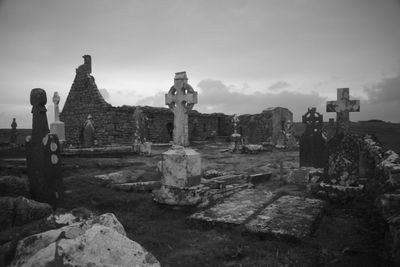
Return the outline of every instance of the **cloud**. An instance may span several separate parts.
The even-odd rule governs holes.
[[[289,83],[282,81],[278,81],[280,82],[277,82],[268,87],[268,90],[274,91],[281,90],[281,89],[289,87],[290,85]]]
[[[204,79],[197,85],[199,94],[198,99],[198,104],[195,105],[194,109],[200,112],[208,113],[221,112],[227,114],[252,114],[259,113],[269,107],[279,106],[288,108],[293,112],[295,121],[299,121],[302,115],[306,112],[308,107],[315,106],[320,112],[324,107],[326,98],[316,93],[304,93],[283,91],[276,94],[272,93],[255,92],[251,94],[247,94],[242,92],[233,91],[231,87],[218,80]],[[137,105],[145,105],[166,107],[164,103],[164,96],[165,92],[159,92],[153,96],[147,97],[137,102]]]
[[[387,78],[385,78],[381,81],[371,86],[365,88],[364,90],[368,97],[371,103],[382,103],[380,104],[389,103],[400,103],[400,73],[395,76]]]
[[[104,99],[106,100],[110,98],[110,95],[108,91],[107,90],[107,89],[102,88],[104,89],[99,89],[100,92]]]

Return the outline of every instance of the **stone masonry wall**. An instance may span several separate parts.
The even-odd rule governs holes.
[[[67,145],[71,144],[77,146],[81,143],[83,127],[88,115],[92,115],[95,131],[95,139],[99,146],[118,144],[132,144],[135,130],[135,122],[133,115],[137,107],[131,106],[114,107],[105,101],[98,89],[94,78],[91,74],[92,68],[90,56],[85,55],[83,64],[76,69],[76,75],[67,98],[63,109],[60,115],[60,120],[65,123]],[[268,137],[274,137],[274,133],[280,131],[280,123],[283,118],[288,118],[292,119],[292,113],[288,110],[284,108],[277,108],[253,115],[241,115],[239,126],[244,131],[243,135],[249,136],[250,142],[257,143],[267,141]],[[221,113],[205,114],[192,110],[189,114],[189,140],[204,140],[216,136],[228,136],[233,133],[232,116],[226,115]],[[173,127],[173,114],[168,108],[147,107],[140,107],[146,117],[146,128],[143,129],[146,140],[157,143],[168,143],[171,139],[171,131]],[[275,131],[275,125],[279,124],[279,128]]]

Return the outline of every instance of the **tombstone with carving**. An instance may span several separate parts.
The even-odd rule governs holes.
[[[33,120],[32,127],[32,136],[27,136],[26,141],[26,146],[27,168],[30,191],[32,199],[42,202],[48,203],[55,208],[59,205],[63,198],[63,193],[64,189],[61,174],[61,164],[59,155],[60,147],[57,135],[49,134],[49,131],[45,105],[47,102],[46,92],[42,89],[36,88],[31,90],[30,100],[32,107]]]
[[[300,167],[311,167],[320,168],[324,167],[325,140],[322,133],[323,120],[323,116],[317,112],[315,107],[309,108],[308,109],[307,113],[302,116],[302,123],[304,123],[306,127],[305,131],[302,135],[300,139]]]
[[[146,155],[151,155],[151,142],[147,142],[146,140],[147,126],[148,118],[147,117],[140,108],[141,107],[137,106],[133,115],[134,121],[135,123],[134,140],[133,146],[134,152]]]
[[[95,130],[92,116],[89,114],[83,126],[82,133],[83,133],[82,138],[83,136],[83,147],[93,147],[95,144]]]
[[[11,124],[11,129],[10,144],[14,144],[14,146],[17,142],[17,125],[16,120],[14,117],[13,120]]]
[[[60,97],[58,93],[59,92],[54,92],[53,98],[54,110],[54,123],[53,121],[50,125],[50,133],[55,134],[57,135],[59,140],[61,143],[65,142],[65,127],[64,122],[61,122],[59,116],[59,107]]]
[[[231,136],[231,140],[233,144],[232,145],[232,152],[236,152],[241,150],[241,136],[237,131],[237,124],[239,123],[239,119],[237,115],[238,114],[234,114],[232,120],[234,132]]]
[[[188,128],[188,113],[197,102],[197,94],[187,82],[188,78],[185,72],[180,72],[175,74],[174,84],[165,96],[165,101],[174,115],[173,144],[172,148],[162,154],[162,161],[159,162],[159,170],[162,176],[161,181],[162,185],[160,189],[154,191],[155,200],[160,203],[174,205],[193,205],[197,204],[201,201],[201,197],[198,193],[198,187],[201,177],[201,155],[194,150],[188,147],[189,143]]]
[[[326,146],[327,156],[325,160],[324,173],[324,181],[328,183],[349,186],[356,185],[359,174],[359,161],[360,157],[359,144],[357,137],[348,132],[349,126],[349,112],[358,112],[360,109],[360,100],[349,100],[349,88],[341,88],[337,90],[337,101],[327,101],[327,112],[336,112],[336,134],[328,141]]]

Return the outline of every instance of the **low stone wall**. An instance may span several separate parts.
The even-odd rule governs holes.
[[[382,189],[382,194],[379,195],[376,201],[376,205],[387,225],[385,241],[386,241],[386,249],[389,253],[389,257],[392,259],[394,266],[400,266],[400,156],[392,150],[385,151],[379,144],[370,137],[366,136],[362,145],[364,155],[368,160],[368,164],[373,167],[369,171],[373,172],[374,177],[377,179]]]

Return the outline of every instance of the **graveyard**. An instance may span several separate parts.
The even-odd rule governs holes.
[[[360,112],[360,102],[350,98],[349,88],[337,88],[337,99],[326,103],[327,112],[336,112],[336,122],[327,124],[315,107],[308,108],[298,123],[292,123],[292,114],[287,108],[274,108],[260,114],[250,115],[198,114],[192,112],[199,100],[197,92],[190,86],[186,72],[175,72],[173,86],[165,95],[165,103],[169,109],[161,112],[173,126],[171,135],[165,130],[153,136],[151,131],[159,128],[149,116],[149,107],[133,107],[122,112],[129,115],[131,141],[128,145],[123,134],[114,138],[107,138],[117,127],[104,132],[96,119],[102,110],[91,110],[100,103],[106,108],[112,110],[100,95],[91,73],[90,56],[84,55],[85,63],[78,68],[71,90],[73,97],[93,93],[97,102],[71,115],[81,117],[81,126],[67,116],[72,109],[65,105],[60,115],[59,107],[60,97],[57,92],[53,94],[54,121],[49,124],[46,113],[47,93],[39,88],[31,89],[32,130],[24,145],[18,145],[16,123],[13,119],[9,145],[1,150],[1,211],[0,256],[1,264],[9,266],[49,266],[90,265],[145,266],[390,266],[398,263],[398,217],[400,158],[390,147],[398,147],[396,130],[391,135],[375,126],[370,135],[361,123],[350,123],[350,112]],[[216,122],[209,134],[196,135],[200,118],[207,126]],[[121,139],[121,144],[108,142]],[[170,142],[161,142],[170,136]],[[386,142],[380,144],[379,136]],[[265,127],[258,127],[261,120]]]

